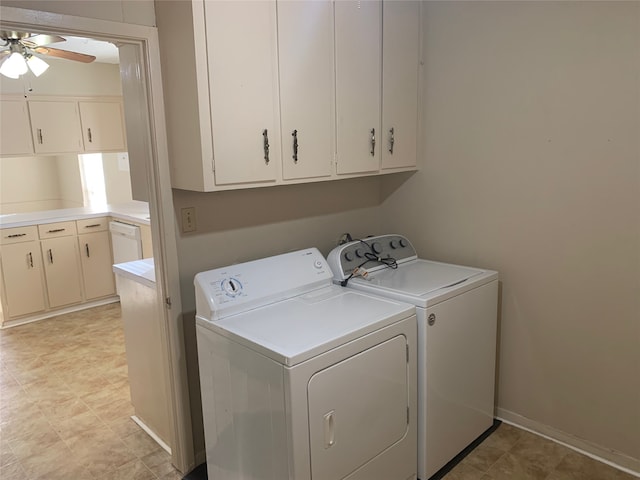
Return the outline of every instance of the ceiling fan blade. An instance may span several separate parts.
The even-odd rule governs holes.
[[[96,58],[95,56],[74,52],[48,47],[37,47],[32,49],[37,53],[54,57],[77,61],[84,63],[89,63],[93,62]]]
[[[66,39],[60,36],[55,35],[41,34],[37,34],[21,40],[24,45],[30,48],[34,48],[38,46],[42,46],[54,43],[66,42]]]

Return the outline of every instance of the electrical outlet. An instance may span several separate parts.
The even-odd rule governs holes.
[[[185,233],[196,232],[196,224],[195,207],[187,207],[181,209],[182,225],[182,232]]]

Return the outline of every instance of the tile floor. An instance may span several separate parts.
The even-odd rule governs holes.
[[[0,479],[5,480],[157,480],[178,480],[182,477],[171,465],[169,456],[130,419],[133,411],[130,401],[123,333],[119,304],[112,304],[0,331]],[[555,443],[503,423],[498,429],[445,476],[445,480],[634,480],[632,476],[586,457]]]
[[[129,418],[133,413],[130,398],[122,324],[119,304],[115,303],[12,328],[0,330],[0,480],[55,480],[60,479],[89,480],[177,480],[182,478],[171,464],[169,455]]]
[[[637,480],[635,477],[578,453],[561,445],[528,432],[503,423],[486,439],[445,476],[443,480],[612,480]]]

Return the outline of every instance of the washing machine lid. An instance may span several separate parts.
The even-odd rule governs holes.
[[[482,279],[486,279],[496,273],[474,268],[419,259],[410,262],[401,264],[395,269],[387,268],[372,273],[365,279],[360,277],[352,278],[348,285],[368,292],[387,296],[425,308],[431,300],[444,298],[443,295],[449,297],[452,292],[473,284]]]
[[[298,364],[341,345],[409,317],[415,313],[415,306],[331,285],[324,288],[276,303],[213,321],[200,316],[196,317],[198,324],[260,353],[284,365],[291,366]]]

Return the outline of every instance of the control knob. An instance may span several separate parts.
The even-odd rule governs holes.
[[[355,251],[355,255],[359,258],[363,258],[363,252],[361,248],[357,248]]]
[[[345,252],[344,254],[344,258],[347,262],[351,262],[353,260],[353,256],[351,252]]]
[[[398,242],[397,244],[396,240],[391,240],[390,242],[390,246],[392,249],[396,249],[398,246]]]
[[[233,278],[229,278],[222,281],[222,288],[227,295],[233,297],[241,293],[242,289],[242,285],[237,279]]]
[[[379,254],[382,252],[382,248],[379,242],[374,242],[371,244],[371,248],[372,250],[375,254]]]
[[[400,238],[399,241],[399,243],[401,247],[405,247],[407,246],[407,242],[404,238]]]

